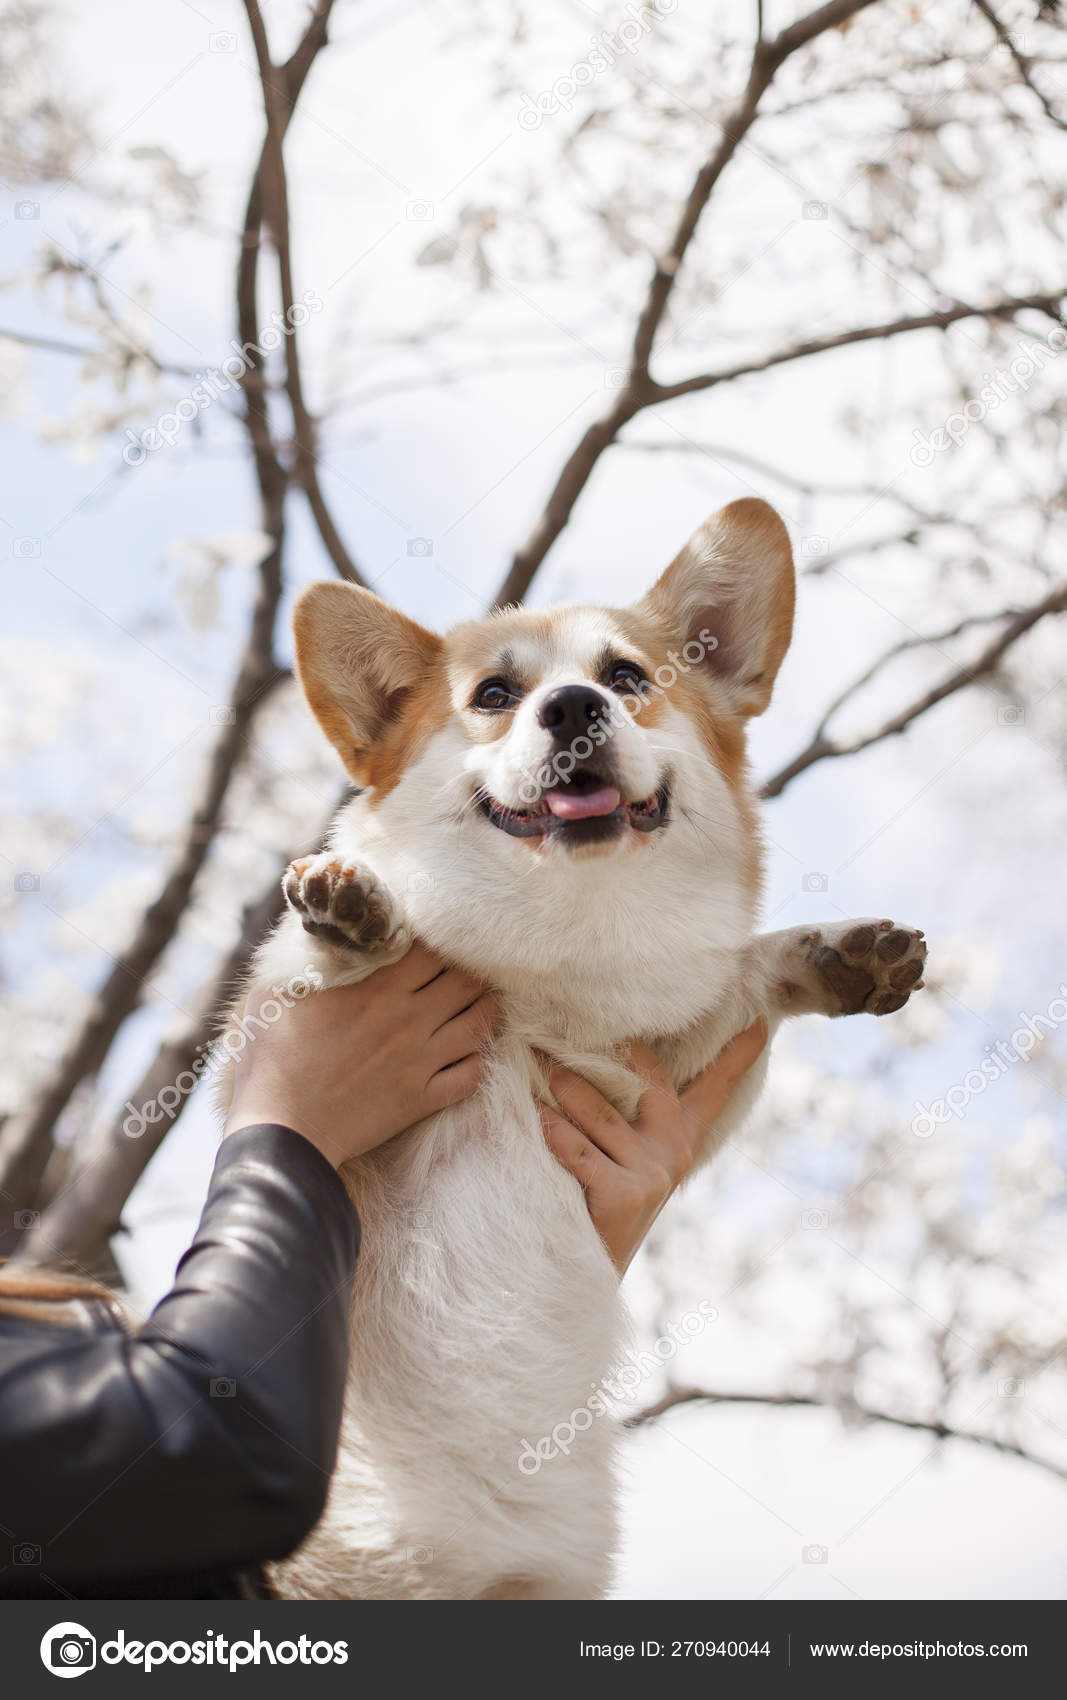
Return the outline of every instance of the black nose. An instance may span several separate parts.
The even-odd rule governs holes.
[[[550,732],[556,741],[567,744],[588,734],[598,721],[605,720],[610,716],[610,704],[600,692],[587,685],[568,685],[557,688],[544,699],[538,711],[539,724]]]

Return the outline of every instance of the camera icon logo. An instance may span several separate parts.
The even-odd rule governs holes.
[[[17,1565],[30,1566],[38,1566],[41,1562],[42,1552],[39,1545],[23,1542],[15,1545],[12,1549],[12,1562]]]
[[[39,219],[40,213],[40,202],[29,200],[22,200],[15,203],[14,210],[15,219],[21,221],[34,221]]]
[[[828,204],[824,202],[811,200],[803,203],[803,218],[811,221],[825,221],[828,216]]]
[[[829,552],[829,540],[821,534],[812,534],[804,539],[802,545],[802,552],[808,556],[823,556]]]
[[[39,1212],[32,1209],[20,1209],[13,1212],[13,1221],[15,1229],[19,1231],[27,1231],[33,1228],[40,1219]]]
[[[52,1627],[43,1637],[40,1646],[41,1661],[52,1674],[65,1679],[79,1676],[96,1667],[96,1642],[94,1636],[83,1626],[74,1622],[63,1622]]]
[[[428,221],[433,219],[435,215],[434,204],[426,200],[419,199],[407,203],[406,210],[406,216],[408,220],[417,221]]]
[[[436,882],[432,875],[424,872],[415,872],[408,876],[406,883],[407,890],[414,894],[423,894],[431,892],[436,888]]]
[[[411,1564],[423,1565],[431,1563],[434,1558],[434,1549],[424,1546],[416,1546],[406,1550],[406,1557]]]
[[[830,1220],[829,1212],[822,1209],[809,1209],[803,1212],[802,1218],[803,1226],[808,1229],[823,1230],[829,1226]]]
[[[12,550],[13,556],[18,559],[40,558],[42,552],[40,539],[29,537],[20,537],[13,541]]]
[[[209,36],[209,50],[214,53],[234,53],[237,48],[237,37],[235,33],[227,31],[218,31]]]
[[[1016,704],[1006,704],[998,707],[996,711],[996,720],[999,725],[1008,727],[1017,726],[1025,724],[1026,715],[1024,706]]]
[[[233,725],[236,721],[236,711],[231,705],[214,705],[210,710],[209,717],[210,723],[216,726]]]
[[[829,881],[828,877],[824,872],[812,871],[803,875],[801,881],[801,890],[810,893],[822,893],[828,891]]]
[[[802,1547],[802,1561],[806,1564],[826,1564],[828,1560],[828,1548],[822,1544],[815,1543]]]
[[[408,540],[407,545],[407,553],[409,557],[425,558],[432,556],[434,552],[432,539],[424,537],[415,537]]]
[[[237,1388],[236,1379],[231,1377],[212,1378],[209,1383],[209,1393],[212,1398],[232,1398],[236,1396]]]
[[[21,871],[14,877],[14,890],[19,893],[25,893],[36,892],[40,890],[40,877],[36,874],[29,871]]]
[[[1025,1381],[1018,1378],[1007,1378],[997,1383],[998,1394],[1002,1397],[1011,1398],[1022,1398],[1025,1394]]]
[[[621,390],[626,387],[628,376],[626,368],[617,366],[606,369],[604,377],[605,387],[612,390]]]

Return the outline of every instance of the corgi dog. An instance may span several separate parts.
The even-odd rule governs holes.
[[[786,527],[766,503],[746,498],[708,519],[642,600],[627,608],[506,609],[437,636],[361,587],[314,583],[299,598],[294,619],[298,675],[309,704],[359,790],[336,818],[327,852],[292,864],[283,882],[289,910],[257,955],[252,980],[274,983],[305,973],[309,955],[328,986],[354,982],[402,956],[416,937],[496,990],[505,1015],[475,1094],[346,1166],[343,1175],[363,1228],[353,1302],[350,1380],[338,1462],[324,1517],[299,1550],[271,1572],[282,1597],[544,1599],[601,1597],[610,1585],[616,1534],[612,1421],[598,1413],[565,1453],[540,1445],[610,1376],[625,1335],[618,1275],[590,1220],[581,1187],[548,1150],[539,1119],[546,1055],[585,1076],[631,1117],[644,1085],[626,1066],[625,1040],[644,1039],[684,1086],[751,1022],[805,1013],[890,1013],[922,982],[923,935],[880,918],[756,935],[762,849],[745,748],[746,721],[766,709],[793,628],[794,570]],[[706,1135],[707,1158],[747,1114],[762,1086],[767,1050]]]

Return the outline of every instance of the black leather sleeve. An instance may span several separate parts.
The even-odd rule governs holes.
[[[237,1132],[222,1144],[196,1238],[180,1263],[173,1288],[135,1333],[84,1331],[0,1314],[0,1593],[34,1591],[31,1568],[46,1591],[57,1582],[78,1594],[86,1581],[180,1575],[219,1576],[293,1550],[321,1514],[337,1447],[347,1360],[347,1317],[359,1237],[356,1214],[334,1170],[312,1145],[285,1127],[261,1126]]]

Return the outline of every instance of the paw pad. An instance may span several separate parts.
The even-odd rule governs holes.
[[[299,915],[306,931],[326,944],[346,950],[369,950],[390,941],[396,933],[397,914],[386,890],[371,871],[328,854],[292,862],[283,880],[283,893],[290,907]]]
[[[913,936],[902,928],[893,928],[880,939],[875,948],[879,959],[885,962],[895,962],[909,949]]]
[[[828,989],[840,1015],[866,1011],[877,1016],[891,1013],[904,1006],[913,990],[920,989],[927,950],[922,931],[899,926],[888,920],[848,924],[841,930],[826,926],[811,938],[811,965]]]

